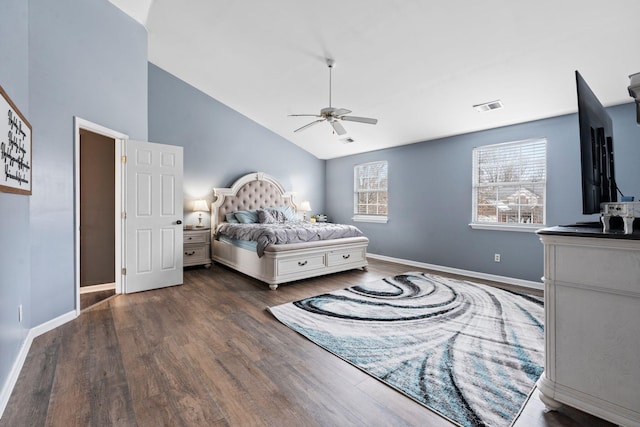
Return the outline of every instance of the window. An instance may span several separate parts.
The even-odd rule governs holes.
[[[513,229],[519,231],[536,230],[545,224],[546,190],[546,139],[541,138],[507,143],[490,145],[474,148],[473,153],[473,199],[472,228]]]
[[[388,204],[388,174],[387,161],[380,161],[357,165],[354,168],[354,221],[375,222],[387,222]]]

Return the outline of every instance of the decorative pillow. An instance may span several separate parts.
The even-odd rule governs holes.
[[[281,212],[284,214],[286,221],[299,221],[296,210],[289,206],[281,206],[272,208],[273,209]]]
[[[239,211],[235,212],[235,216],[239,223],[258,223],[258,217],[257,210],[242,210],[244,211]]]
[[[277,223],[283,223],[287,221],[287,219],[285,213],[279,210],[270,208],[265,210],[274,218]]]
[[[278,223],[277,219],[272,215],[272,212],[275,213],[278,211],[259,209],[257,211],[258,218],[258,222],[261,224],[271,224]]]
[[[226,221],[229,223],[239,223],[238,219],[235,217],[235,213],[227,213],[225,216]]]

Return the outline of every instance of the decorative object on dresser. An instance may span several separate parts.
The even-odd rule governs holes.
[[[215,201],[212,206],[212,226],[214,238],[212,242],[212,257],[214,261],[269,284],[270,289],[275,290],[279,284],[322,275],[360,268],[367,269],[366,251],[369,240],[356,227],[332,223],[333,229],[323,229],[316,224],[311,224],[299,220],[293,192],[285,192],[281,184],[274,178],[262,172],[255,172],[241,177],[229,188],[214,188]],[[244,240],[223,235],[223,229],[239,225],[246,226],[246,229],[259,231],[264,225],[273,226],[271,230],[280,234],[263,235],[258,241]],[[314,237],[314,241],[295,240],[283,241],[279,237],[295,235],[300,227],[300,237]],[[274,220],[272,213],[277,217],[286,216],[285,222],[273,224],[260,222],[260,218]]]
[[[204,227],[202,220],[203,215],[202,212],[209,212],[208,204],[207,204],[206,200],[197,200],[194,202],[193,209],[194,212],[198,212],[198,225],[196,225],[197,228],[201,228]]]
[[[205,265],[206,269],[210,267],[212,262],[210,254],[210,228],[199,228],[195,229],[184,229],[184,251],[183,266]]]
[[[409,272],[403,274],[273,307],[267,308],[279,321],[330,352],[456,423],[463,426],[510,426],[534,388],[535,382],[542,372],[544,358],[543,297],[521,294],[481,284],[419,272]]]

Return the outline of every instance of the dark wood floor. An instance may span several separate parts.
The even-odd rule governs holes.
[[[84,310],[115,295],[115,290],[108,290],[86,293],[80,294],[80,304],[81,310]]]
[[[136,294],[115,296],[86,310],[76,319],[35,339],[3,416],[0,426],[388,426],[453,426],[441,417],[322,349],[278,322],[264,308],[271,306],[416,269],[398,264],[372,260],[367,272],[356,270],[281,286],[277,291],[270,291],[266,285],[217,265],[209,269],[194,268],[185,270],[184,285]],[[515,427],[548,426],[611,426],[607,423],[575,410],[545,413],[539,399],[534,394],[516,423]]]

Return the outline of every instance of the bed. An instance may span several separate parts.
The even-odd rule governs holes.
[[[274,178],[263,172],[255,172],[241,177],[229,188],[214,188],[215,199],[212,205],[212,260],[264,282],[273,290],[283,283],[359,268],[366,270],[367,265],[366,252],[369,240],[364,236],[343,237],[294,243],[271,243],[262,248],[260,257],[257,249],[248,242],[227,238],[219,231],[231,228],[229,222],[235,222],[236,212],[243,211],[267,210],[273,213],[273,209],[277,209],[289,215],[297,210],[293,192],[285,192],[281,184]],[[307,223],[306,227],[315,226]]]

